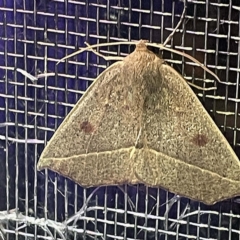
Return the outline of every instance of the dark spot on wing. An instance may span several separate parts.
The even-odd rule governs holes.
[[[207,137],[205,136],[207,135],[201,134],[197,134],[193,137],[192,142],[192,143],[200,147],[202,147],[206,145],[208,141]]]
[[[94,128],[92,124],[88,121],[83,121],[80,125],[80,129],[86,133],[89,134],[93,132],[94,130]]]
[[[136,143],[135,148],[140,149],[142,149],[144,146],[145,145],[141,142],[137,142],[137,145]]]

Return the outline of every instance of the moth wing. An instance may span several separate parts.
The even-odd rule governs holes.
[[[111,66],[101,74],[88,89],[65,119],[45,148],[40,158],[38,165],[38,170],[47,168],[59,173],[73,180],[83,186],[91,187],[90,186],[114,184],[133,183],[137,183],[134,173],[132,164],[129,157],[137,137],[138,131],[138,122],[139,112],[134,112],[129,114],[129,106],[124,104],[124,100],[128,97],[128,89],[132,87],[132,83],[130,78],[124,85],[125,77],[121,75],[124,74],[123,62],[117,62]]]
[[[228,198],[240,193],[240,166],[238,158],[220,131],[184,79],[172,68],[165,64],[159,65],[159,70],[161,77],[159,90],[150,96],[143,113],[144,131],[147,141],[147,146],[134,157],[141,160],[141,162],[136,170],[136,176],[147,185],[154,186],[160,186],[171,191],[190,198],[202,201],[209,204],[219,200]]]

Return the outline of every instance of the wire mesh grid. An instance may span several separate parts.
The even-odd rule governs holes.
[[[36,165],[40,155],[46,143],[77,101],[96,77],[110,64],[88,51],[56,66],[59,59],[83,46],[85,41],[91,44],[124,40],[135,40],[144,39],[158,43],[163,42],[176,25],[183,10],[182,1],[100,0],[73,1],[55,0],[50,1],[0,0],[0,152],[0,239],[149,239],[240,239],[240,211],[238,198],[233,199],[209,206],[180,197],[161,189],[149,188],[143,185],[106,187],[96,189],[84,189],[67,179],[50,171],[37,172]],[[214,0],[198,1],[188,0],[187,13],[182,25],[171,41],[170,47],[185,51],[196,58],[217,74],[226,85],[217,84],[217,90],[205,92],[193,89],[237,153],[240,157],[239,82],[239,41],[240,5],[238,0]],[[188,80],[204,87],[216,86],[216,82],[213,78],[180,57],[170,54],[164,53],[164,58]],[[129,47],[120,46],[97,49],[102,53],[107,55],[126,56],[133,49]]]

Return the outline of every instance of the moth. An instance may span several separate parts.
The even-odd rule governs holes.
[[[209,204],[236,196],[240,193],[240,166],[238,158],[223,135],[217,127],[183,77],[152,52],[148,50],[144,41],[140,41],[136,46],[136,50],[121,61],[114,63],[101,74],[88,89],[68,115],[57,130],[44,150],[38,163],[38,170],[48,168],[74,181],[84,187],[126,184],[144,184],[151,187],[160,187],[174,193]]]

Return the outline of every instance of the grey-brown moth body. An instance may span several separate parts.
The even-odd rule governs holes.
[[[38,164],[38,170],[47,168],[66,176],[82,186],[87,187],[106,185],[131,184],[143,183],[149,186],[163,188],[180,195],[209,204],[232,197],[240,193],[240,166],[238,158],[222,134],[208,114],[196,96],[181,75],[153,53],[147,49],[143,40],[136,45],[136,50],[123,60],[112,65],[101,74],[89,88],[65,119],[43,151]]]

